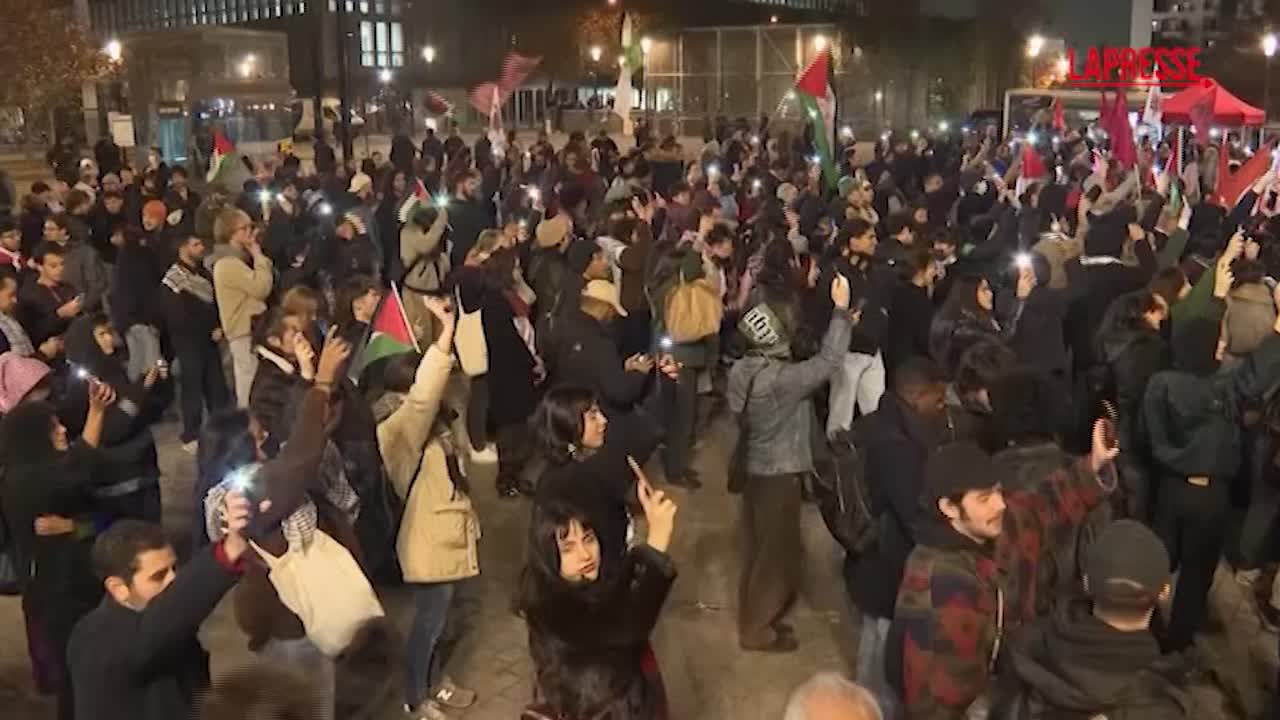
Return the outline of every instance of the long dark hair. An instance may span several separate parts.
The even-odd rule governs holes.
[[[1112,302],[1104,314],[1095,335],[1095,348],[1099,353],[1098,357],[1105,358],[1106,354],[1104,350],[1106,344],[1123,337],[1146,333],[1157,333],[1148,324],[1144,315],[1157,309],[1158,305],[1155,293],[1149,289],[1143,289],[1120,296]]]
[[[55,459],[60,452],[54,448],[51,436],[57,416],[55,408],[48,402],[22,403],[6,415],[0,425],[0,453],[6,465],[37,464]]]
[[[566,632],[583,618],[582,611],[604,605],[615,589],[609,579],[616,574],[616,562],[623,557],[622,549],[605,547],[606,540],[600,533],[595,534],[600,543],[599,580],[587,583],[572,583],[561,577],[559,539],[564,529],[576,520],[585,530],[594,530],[598,525],[588,510],[567,497],[538,500],[533,508],[526,548],[526,563],[519,580],[514,604],[516,612],[530,622],[548,627],[554,632]]]
[[[580,446],[584,428],[584,415],[592,407],[598,405],[598,398],[593,391],[580,387],[565,386],[550,390],[539,404],[531,418],[531,425],[550,460],[561,465],[573,462],[574,449]]]
[[[986,278],[980,275],[962,275],[956,278],[954,286],[950,289],[945,302],[934,318],[930,330],[929,339],[930,351],[935,361],[945,368],[949,374],[954,374],[958,361],[958,357],[965,348],[956,348],[954,341],[957,328],[967,321],[990,325],[994,320],[990,312],[980,306],[977,301],[977,291]]]

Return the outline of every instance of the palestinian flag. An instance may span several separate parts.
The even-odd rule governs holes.
[[[380,359],[398,354],[420,351],[403,306],[397,286],[393,282],[390,290],[384,294],[372,321],[363,346],[358,352],[350,367],[349,375],[353,382],[357,382],[366,367]]]
[[[206,177],[206,181],[212,183],[223,169],[225,163],[230,160],[235,151],[235,145],[218,129],[214,129],[212,146],[208,171]]]
[[[401,225],[408,223],[413,214],[419,205],[424,205],[430,204],[431,198],[422,181],[419,178],[415,183],[413,190],[406,199],[399,209],[398,214],[398,219]]]
[[[829,188],[835,188],[837,181],[837,173],[834,158],[837,100],[834,88],[834,69],[830,46],[822,49],[799,77],[794,88],[799,101],[813,127],[814,142],[822,166],[823,176]]]

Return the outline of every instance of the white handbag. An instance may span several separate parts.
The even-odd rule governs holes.
[[[383,617],[385,612],[370,583],[349,551],[325,532],[317,529],[311,542],[304,550],[291,549],[277,558],[255,543],[250,543],[269,568],[269,577],[282,603],[302,621],[308,639],[328,657],[335,657],[345,650],[361,627],[370,620]]]
[[[482,320],[482,310],[478,308],[471,313],[464,312],[459,291],[455,290],[455,306],[457,310],[457,319],[455,328],[454,345],[460,366],[468,377],[477,377],[488,373],[489,361]]]

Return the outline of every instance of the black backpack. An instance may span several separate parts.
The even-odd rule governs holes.
[[[827,451],[824,457],[816,458],[813,480],[813,491],[824,521],[832,535],[851,557],[859,557],[873,548],[879,540],[882,530],[880,516],[874,511],[866,474],[866,451],[872,426],[867,416],[858,419],[849,430],[841,432],[825,443]]]

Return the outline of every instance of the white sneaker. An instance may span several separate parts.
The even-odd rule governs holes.
[[[197,439],[192,441],[188,442],[181,445],[182,450],[187,453],[193,455],[197,453],[198,447],[198,443]]]
[[[481,450],[471,449],[471,458],[474,463],[495,465],[498,461],[498,453],[495,443],[489,443]]]
[[[476,697],[476,691],[458,686],[450,677],[445,676],[433,694],[434,701],[443,706],[451,708],[464,709],[474,704]]]

